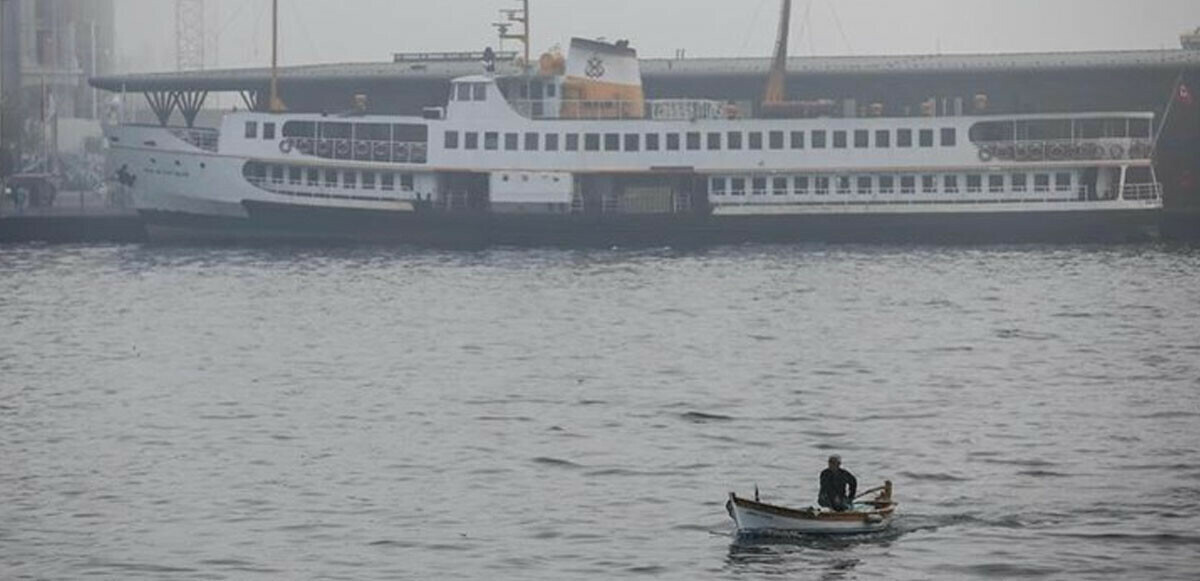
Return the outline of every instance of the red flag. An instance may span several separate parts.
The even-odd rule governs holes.
[[[1187,85],[1181,82],[1178,87],[1176,96],[1178,100],[1185,105],[1190,106],[1195,103],[1194,95]]]

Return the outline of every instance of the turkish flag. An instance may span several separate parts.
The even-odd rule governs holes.
[[[1195,103],[1195,98],[1192,92],[1187,85],[1181,82],[1178,87],[1176,97],[1178,101],[1185,105],[1190,106]]]

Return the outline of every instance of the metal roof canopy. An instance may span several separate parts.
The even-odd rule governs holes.
[[[788,76],[821,75],[845,76],[915,74],[1005,73],[1047,73],[1068,70],[1173,70],[1200,69],[1200,50],[1173,49],[1163,50],[943,55],[793,57],[788,60]],[[441,61],[324,64],[279,68],[279,80],[288,84],[342,82],[415,81],[439,82],[483,71],[482,62],[467,60],[439,60]],[[104,76],[90,79],[88,83],[99,89],[114,92],[195,91],[239,91],[259,89],[270,83],[270,68],[252,68],[205,71]],[[764,77],[769,69],[771,58],[703,58],[669,59],[641,59],[642,74],[649,80],[679,78]],[[497,74],[519,74],[520,70],[513,62],[499,63]]]

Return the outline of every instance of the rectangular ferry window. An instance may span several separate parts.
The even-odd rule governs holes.
[[[773,150],[780,150],[784,148],[784,133],[781,131],[771,131],[769,134],[769,147]]]
[[[478,150],[478,138],[479,136],[477,132],[464,132],[464,148],[468,150]]]
[[[943,178],[943,182],[944,192],[950,194],[957,194],[959,190],[958,185],[958,175],[945,175]]]
[[[956,130],[953,128],[941,128],[940,135],[941,146],[946,147],[951,147],[956,145]]]
[[[890,194],[894,193],[894,182],[895,184],[894,176],[888,175],[883,176],[879,176],[879,192],[882,194]]]
[[[767,179],[764,177],[756,177],[752,179],[753,195],[765,195],[767,192]]]
[[[251,121],[246,121],[245,124],[245,138],[249,139],[253,139],[257,138],[257,122]]]
[[[978,193],[982,192],[982,176],[977,174],[969,174],[967,177],[967,193]]]
[[[829,193],[830,178],[826,176],[819,176],[815,178],[815,193],[818,195],[825,195]]]
[[[570,133],[566,134],[565,143],[565,149],[568,151],[579,151],[579,134],[574,133]]]
[[[815,149],[822,149],[826,147],[826,142],[827,138],[825,130],[813,130],[811,133],[811,147]]]
[[[839,176],[837,179],[838,194],[846,195],[851,193],[851,179],[847,176]]]
[[[338,174],[337,170],[329,169],[324,170],[325,178],[325,183],[326,187],[336,187],[338,184]]]
[[[320,125],[320,137],[326,139],[347,139],[351,138],[352,128],[351,123],[329,122],[322,122]]]
[[[376,174],[373,172],[368,172],[364,171],[362,174],[362,188],[365,190],[374,190],[376,182]]]
[[[471,87],[469,83],[461,83],[457,85],[457,97],[456,95],[458,101],[471,101]]]
[[[390,173],[385,173],[380,176],[380,189],[386,191],[393,191],[395,187],[395,179],[394,174]]]
[[[784,177],[776,177],[772,179],[772,194],[778,196],[787,195],[789,192],[788,178]]]
[[[272,166],[272,181],[277,184],[282,184],[284,181],[284,167],[276,165],[277,166]]]
[[[499,132],[485,132],[484,137],[484,150],[497,150],[499,147]]]
[[[988,175],[988,188],[990,193],[998,193],[1003,191],[1004,187],[1004,175]]]
[[[915,176],[901,176],[900,183],[900,194],[911,194],[915,192]]]
[[[504,141],[505,145],[504,146],[506,151],[513,151],[518,149],[519,135],[515,133],[510,132],[505,134]]]
[[[728,131],[726,137],[727,150],[741,150],[742,148],[743,133],[739,131]]]
[[[456,131],[445,131],[444,136],[444,149],[457,149],[459,146],[459,133]]]
[[[790,134],[790,145],[792,149],[803,149],[805,145],[804,131],[791,131]]]
[[[741,196],[745,195],[745,190],[746,184],[744,178],[732,178],[731,181],[730,194],[734,196]]]
[[[559,134],[555,133],[545,134],[544,143],[544,149],[547,151],[557,151],[559,148]]]
[[[416,124],[394,124],[390,129],[384,124],[365,124],[370,130],[373,139],[384,141],[390,139],[395,142],[424,143],[428,143],[428,126]]]
[[[721,133],[717,132],[711,132],[707,134],[707,150],[721,150]]]
[[[919,143],[920,147],[933,147],[933,129],[921,129],[919,135]]]
[[[539,148],[539,134],[535,132],[526,132],[524,138],[524,149],[527,151],[537,151]]]
[[[282,137],[289,137],[312,138],[316,137],[316,126],[314,122],[302,121],[289,121],[283,124],[282,131]]]
[[[620,134],[616,133],[606,133],[604,136],[604,151],[620,151]]]
[[[584,149],[587,151],[600,151],[600,134],[596,133],[588,133],[584,135]]]
[[[486,99],[487,83],[473,83],[472,86],[473,100],[478,101],[485,101]]]
[[[320,179],[320,175],[319,177],[320,170],[313,168],[311,168],[306,171],[306,186],[315,186],[319,185]]]
[[[930,175],[924,175],[922,178],[922,193],[937,193],[937,185],[936,176]]]
[[[912,129],[897,129],[897,147],[904,148],[912,147],[913,142],[912,139]]]
[[[748,132],[748,148],[751,150],[763,150],[763,136],[761,132]]]
[[[302,168],[298,167],[289,167],[288,172],[288,178],[289,184],[296,185],[300,185],[302,182],[303,172]]]
[[[877,130],[875,133],[875,144],[877,148],[890,148],[890,139],[891,135],[890,130]]]
[[[349,189],[353,189],[357,187],[357,171],[344,171],[342,176],[343,182],[343,187]]]
[[[688,132],[686,135],[686,144],[688,150],[699,150],[701,145],[701,134],[698,132]]]
[[[674,151],[680,150],[680,134],[676,133],[667,133],[666,140],[667,150]]]
[[[869,130],[855,130],[854,137],[854,148],[869,148]]]
[[[645,149],[648,151],[658,151],[660,148],[660,138],[659,134],[655,133],[645,134]]]
[[[861,176],[857,178],[857,194],[873,194],[873,179],[869,176]]]
[[[712,180],[712,184],[711,188],[713,196],[724,196],[726,193],[726,179],[722,177],[714,177]]]
[[[403,191],[412,191],[414,188],[414,178],[413,174],[404,173],[406,174],[400,174],[400,189]]]
[[[794,193],[798,195],[804,195],[808,194],[809,186],[809,178],[806,176],[798,176],[794,178]]]
[[[275,134],[276,124],[272,122],[265,122],[263,125],[263,133],[262,138],[265,140],[271,140],[275,139]]]
[[[839,130],[833,132],[833,148],[847,148],[847,132]]]
[[[1012,190],[1015,192],[1025,192],[1027,188],[1027,174],[1019,173],[1021,174],[1012,174],[1011,177]]]
[[[1067,191],[1071,188],[1072,177],[1071,173],[1061,172],[1055,174],[1055,186],[1057,191]]]
[[[624,151],[631,152],[636,152],[640,150],[640,141],[641,137],[640,134],[632,133],[628,133],[624,135]]]

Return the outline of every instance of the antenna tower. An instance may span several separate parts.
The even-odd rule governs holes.
[[[204,69],[205,61],[205,9],[203,0],[175,0],[177,68],[180,71]]]

